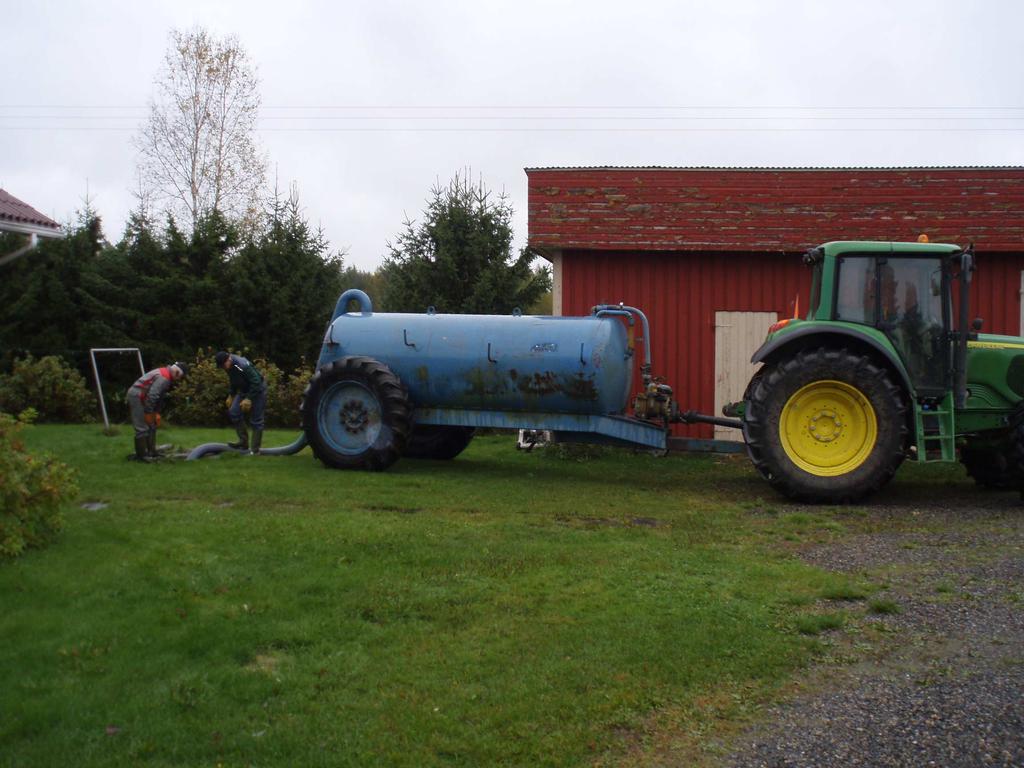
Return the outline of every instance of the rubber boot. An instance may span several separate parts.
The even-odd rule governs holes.
[[[262,430],[258,429],[254,429],[252,434],[251,451],[251,455],[259,455],[262,441]]]
[[[249,440],[247,428],[244,422],[239,422],[236,426],[236,430],[239,440],[236,442],[227,443],[229,447],[235,449],[248,450],[249,446]]]
[[[154,429],[148,433],[146,440],[148,458],[157,459],[159,458],[156,448],[156,430]]]
[[[143,462],[150,462],[151,460],[147,454],[147,443],[148,437],[145,435],[141,436],[136,436],[134,441],[135,453],[132,459]]]

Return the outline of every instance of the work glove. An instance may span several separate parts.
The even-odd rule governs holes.
[[[250,398],[246,398],[241,401],[240,406],[242,412],[247,414],[250,412],[252,405]]]
[[[161,422],[159,413],[154,412],[152,413],[146,413],[144,417],[146,424],[152,427],[159,427]]]
[[[234,397],[230,395],[226,398],[225,403],[225,407],[228,411],[230,409],[233,401]]]

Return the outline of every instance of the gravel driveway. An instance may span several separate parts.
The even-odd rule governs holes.
[[[721,765],[733,767],[842,766],[1024,766],[1024,507],[1015,493],[977,491],[963,483],[947,485],[926,484],[883,493],[869,507],[828,512],[857,532],[832,545],[807,547],[798,555],[818,567],[860,575],[885,588],[871,599],[892,601],[900,612],[866,616],[833,639],[835,649],[846,648],[846,664],[825,664],[807,674],[796,697],[767,711],[765,718],[742,737]],[[874,638],[871,643],[856,641],[857,634]]]

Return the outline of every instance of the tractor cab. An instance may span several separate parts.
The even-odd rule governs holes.
[[[963,251],[955,245],[914,243],[836,242],[813,249],[805,258],[813,267],[811,319],[857,326],[872,339],[894,349],[902,365],[901,377],[905,377],[915,398],[920,401],[940,401],[956,386],[957,359],[953,321],[953,284],[962,273]]]

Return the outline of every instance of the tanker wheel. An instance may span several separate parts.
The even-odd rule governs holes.
[[[471,427],[421,424],[414,427],[408,441],[403,455],[408,458],[420,459],[451,460],[458,456],[470,443],[476,430]]]
[[[907,439],[906,409],[901,392],[885,370],[869,357],[844,349],[819,348],[800,351],[793,358],[764,366],[749,392],[743,427],[748,452],[756,468],[776,488],[792,499],[814,503],[842,503],[854,501],[878,489],[891,479],[904,458]]]
[[[367,357],[344,357],[316,371],[305,391],[301,408],[303,428],[314,454],[325,466],[348,469],[384,470],[403,454],[411,427],[411,410],[406,392],[397,376],[384,364]]]
[[[987,488],[1001,489],[1012,488],[1016,486],[1016,481],[1011,464],[1005,452],[994,449],[980,449],[966,446],[961,449],[960,462],[964,465],[967,475],[973,479],[976,485]]]

